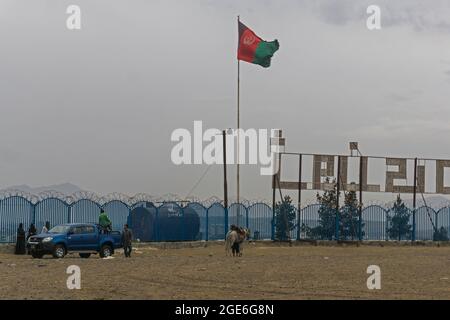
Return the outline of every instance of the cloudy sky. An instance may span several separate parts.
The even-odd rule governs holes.
[[[98,193],[121,192],[131,194],[142,192],[158,195],[173,193],[185,196],[205,171],[205,165],[173,165],[169,156],[174,143],[170,141],[171,132],[178,128],[193,129],[193,120],[202,120],[205,128],[236,127],[236,77],[237,15],[263,39],[279,39],[280,47],[268,69],[241,62],[241,123],[244,128],[283,128],[288,151],[314,153],[348,153],[348,141],[357,140],[364,154],[438,158],[450,158],[450,104],[450,1],[395,0],[299,1],[252,0],[248,1],[190,0],[169,1],[63,0],[0,0],[0,189],[19,184],[38,186],[69,182]],[[270,178],[259,176],[259,165],[242,168],[242,195],[247,198],[271,198]],[[192,194],[202,198],[222,194],[222,168],[217,165],[211,168]],[[66,28],[66,7],[74,3],[81,7],[82,30],[71,31]],[[382,30],[370,32],[366,27],[366,8],[372,4],[380,5]],[[230,193],[235,194],[235,170],[229,167]]]

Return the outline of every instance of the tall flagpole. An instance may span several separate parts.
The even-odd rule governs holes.
[[[240,203],[240,154],[239,156],[240,148],[240,94],[240,61],[241,60],[237,59],[237,67],[238,71],[237,80],[237,127],[238,131],[237,138],[237,203]],[[239,210],[240,206],[238,206],[237,220],[237,224],[240,225],[240,214]],[[238,14],[237,18],[238,24],[238,29],[239,27],[240,18]]]

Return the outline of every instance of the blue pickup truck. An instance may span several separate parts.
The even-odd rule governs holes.
[[[67,253],[74,252],[79,253],[80,257],[85,258],[89,258],[91,254],[99,253],[100,257],[104,258],[112,255],[115,249],[122,247],[121,238],[121,233],[117,231],[113,231],[106,233],[102,232],[98,225],[94,224],[86,224],[77,223],[73,224],[68,224],[58,225],[48,231],[48,233],[36,235],[29,238],[28,245],[33,258],[41,258],[46,254],[51,254],[55,258],[63,258]]]

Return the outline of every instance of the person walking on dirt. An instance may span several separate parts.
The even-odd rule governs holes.
[[[122,243],[124,250],[125,257],[131,257],[132,245],[132,240],[133,236],[131,231],[128,227],[128,224],[125,224],[123,229],[122,236]]]
[[[104,233],[107,233],[111,231],[112,229],[111,227],[112,223],[111,221],[103,209],[101,209],[99,217],[99,224],[101,228],[102,228]]]

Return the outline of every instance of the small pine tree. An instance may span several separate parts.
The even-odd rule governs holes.
[[[356,193],[355,191],[350,191],[345,193],[345,197],[344,204],[340,211],[340,221],[339,219],[340,237],[342,239],[349,239],[353,240],[358,237],[359,225],[359,205]],[[364,227],[362,223],[361,228]]]
[[[388,215],[388,227],[387,232],[390,239],[396,239],[400,241],[402,238],[407,239],[411,237],[412,231],[412,225],[409,223],[410,219],[410,213],[408,209],[398,194],[396,201],[391,209],[391,215]]]
[[[290,241],[290,233],[295,227],[295,221],[297,209],[292,205],[292,200],[289,196],[285,196],[283,200],[277,203],[275,207],[275,239],[279,241]]]

